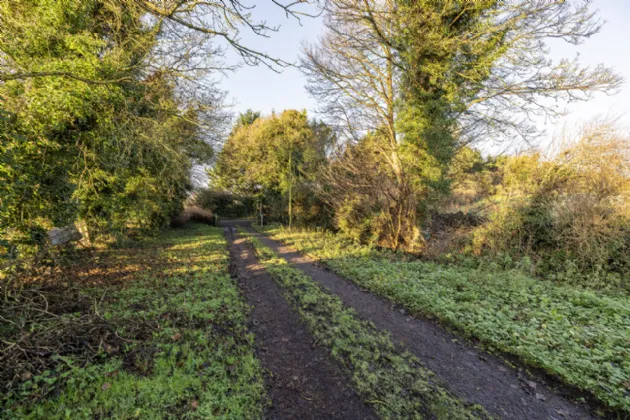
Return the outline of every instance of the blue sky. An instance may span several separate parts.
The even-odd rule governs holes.
[[[603,63],[613,68],[627,80],[619,94],[613,96],[598,94],[592,101],[568,105],[570,114],[553,124],[539,123],[549,134],[541,140],[542,147],[549,142],[554,133],[559,133],[564,126],[574,127],[597,116],[608,115],[620,117],[620,123],[626,127],[630,126],[630,2],[622,0],[592,0],[592,8],[599,10],[599,17],[606,21],[602,31],[581,45],[573,46],[566,43],[553,45],[551,58],[556,59],[566,57],[571,58],[578,54],[582,63],[589,66]],[[305,80],[297,68],[287,68],[280,75],[262,66],[254,67],[244,66],[221,81],[223,89],[229,92],[229,97],[234,103],[233,112],[238,113],[250,108],[268,114],[271,110],[300,109],[314,110],[315,104],[304,89]],[[249,0],[249,4],[256,4],[253,14],[257,20],[264,20],[271,25],[282,25],[279,32],[270,34],[270,38],[262,38],[251,34],[243,33],[242,39],[246,45],[291,62],[298,62],[301,41],[315,42],[323,30],[321,18],[303,18],[301,27],[295,19],[287,19],[282,11],[269,0]],[[237,58],[230,53],[227,58],[232,63]]]
[[[286,68],[279,74],[261,65],[255,67],[244,65],[239,69],[229,75],[222,83],[222,88],[229,92],[229,97],[235,102],[234,113],[245,111],[250,108],[268,114],[273,109],[280,111],[287,109],[314,109],[315,104],[309,97],[304,88],[305,81],[297,68]],[[271,56],[280,58],[288,62],[297,64],[302,40],[315,41],[323,29],[322,18],[301,18],[301,24],[293,18],[287,18],[281,9],[268,0],[246,0],[244,4],[257,4],[252,14],[256,21],[266,21],[269,26],[281,26],[277,33],[270,33],[270,38],[265,38],[243,31],[241,38],[243,43],[255,50],[265,52]],[[239,58],[235,54],[228,54],[227,61],[232,63]],[[314,8],[303,8],[301,10],[317,12]]]

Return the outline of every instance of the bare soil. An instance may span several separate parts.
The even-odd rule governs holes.
[[[492,414],[505,419],[586,419],[595,418],[584,406],[575,402],[572,397],[579,396],[557,387],[543,375],[524,372],[522,368],[512,367],[499,358],[477,348],[471,343],[453,334],[433,320],[410,317],[404,311],[383,298],[361,289],[353,283],[337,275],[324,266],[301,254],[294,249],[255,231],[247,223],[239,222],[241,226],[251,232],[279,255],[308,275],[331,292],[339,296],[346,305],[354,308],[361,317],[374,323],[377,327],[390,333],[394,341],[400,342],[421,360],[425,367],[434,372],[442,381],[450,392],[467,401],[479,404]]]
[[[258,262],[251,246],[236,231],[233,224],[227,220],[224,224],[232,261],[232,274],[238,277],[240,286],[249,304],[253,306],[250,318],[250,329],[255,337],[256,354],[266,372],[266,385],[271,404],[266,410],[265,417],[276,419],[377,419],[376,414],[357,394],[349,385],[349,380],[341,371],[324,348],[315,345],[315,341],[301,321],[297,313],[292,310],[282,295],[281,291],[272,278]]]

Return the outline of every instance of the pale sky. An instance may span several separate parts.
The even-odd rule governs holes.
[[[315,104],[304,89],[305,81],[299,70],[294,67],[285,68],[280,75],[262,65],[256,67],[244,65],[223,80],[222,88],[229,92],[229,96],[235,103],[234,109],[235,114],[250,109],[260,111],[264,114],[269,114],[272,110],[281,111],[285,109],[301,109],[314,110]],[[322,18],[302,17],[301,24],[293,18],[287,18],[281,9],[269,0],[245,0],[244,4],[256,4],[256,8],[251,12],[255,19],[265,21],[270,26],[280,26],[279,32],[271,33],[268,39],[243,31],[242,43],[255,50],[265,52],[271,56],[280,58],[287,62],[298,64],[302,40],[314,42],[323,30]],[[232,63],[238,60],[237,55],[232,53],[227,55],[227,62]],[[316,12],[316,8],[310,7],[302,10]]]
[[[570,114],[553,125],[540,123],[546,130],[548,134],[541,142],[543,147],[555,133],[559,133],[564,126],[572,127],[600,115],[608,115],[620,117],[620,123],[626,127],[630,126],[630,0],[593,0],[592,5],[593,9],[599,10],[599,17],[606,21],[600,33],[578,46],[574,46],[566,43],[552,45],[552,58],[572,58],[579,53],[580,61],[586,65],[606,64],[625,78],[626,82],[619,93],[613,96],[599,94],[592,101],[568,105]],[[315,104],[305,90],[305,79],[297,68],[288,68],[278,74],[262,66],[254,67],[244,66],[222,81],[222,88],[229,92],[229,97],[235,104],[233,110],[235,114],[251,108],[268,115],[272,110],[279,111],[286,109],[307,109],[312,117]],[[302,26],[294,19],[287,19],[282,11],[269,0],[248,0],[244,4],[257,4],[252,14],[259,20],[265,20],[270,25],[281,25],[279,32],[271,34],[271,38],[263,38],[250,34],[243,34],[242,39],[246,45],[291,62],[298,63],[301,41],[315,42],[323,30],[321,18],[302,18]],[[232,53],[226,58],[232,63],[237,59]]]

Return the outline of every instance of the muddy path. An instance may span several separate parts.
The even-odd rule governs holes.
[[[239,279],[239,284],[248,303],[253,307],[250,317],[250,330],[255,336],[256,353],[266,374],[266,385],[271,404],[266,410],[265,418],[276,419],[376,419],[377,417],[372,408],[365,404],[349,385],[349,381],[329,356],[326,349],[314,345],[315,341],[299,318],[298,314],[292,310],[282,295],[281,290],[258,262],[250,244],[238,235],[233,223],[223,221],[232,263],[231,272]]]
[[[394,341],[401,342],[441,379],[449,391],[463,399],[481,405],[492,414],[507,419],[586,419],[595,418],[585,408],[562,395],[566,390],[555,389],[540,375],[533,379],[517,368],[511,367],[500,359],[481,350],[446,330],[434,321],[407,316],[402,309],[396,307],[386,300],[362,289],[293,249],[254,231],[248,223],[240,222],[240,226],[256,236],[279,255],[308,275],[331,292],[339,296],[346,305],[354,308],[362,319],[371,321],[380,329],[389,331]]]

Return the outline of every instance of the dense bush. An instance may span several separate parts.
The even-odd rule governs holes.
[[[224,218],[244,218],[253,217],[257,212],[257,201],[253,196],[239,195],[223,191],[215,191],[211,189],[204,189],[197,192],[194,196],[193,201],[196,206],[208,210],[217,215]]]
[[[476,208],[488,218],[488,222],[467,231],[469,240],[450,251],[461,251],[486,258],[498,258],[516,263],[524,259],[531,261],[531,272],[565,281],[576,282],[594,287],[628,287],[627,278],[630,271],[630,208],[630,151],[628,142],[612,125],[599,123],[586,126],[581,133],[577,142],[567,143],[552,158],[546,159],[539,153],[503,158],[496,161],[495,185],[490,194],[482,193]]]
[[[196,222],[203,223],[211,225],[217,225],[217,220],[214,215],[211,211],[194,206],[190,206],[185,208],[182,213],[178,215],[171,220],[170,226],[174,228],[180,228],[186,225],[191,222]]]
[[[321,186],[317,192],[333,212],[335,227],[360,242],[376,244],[397,249],[417,250],[421,244],[416,217],[419,197],[429,198],[411,185],[411,180],[407,177],[399,177],[388,162],[391,158],[391,152],[385,138],[377,134],[365,136],[357,144],[349,145],[337,154],[321,172]]]

